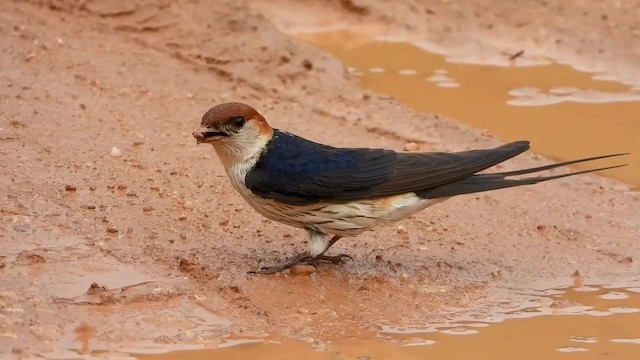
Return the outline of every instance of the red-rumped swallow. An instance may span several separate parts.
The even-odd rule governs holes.
[[[198,143],[211,143],[222,162],[232,185],[257,212],[269,219],[306,230],[309,236],[308,250],[290,259],[281,265],[259,269],[259,273],[275,273],[298,263],[311,263],[320,260],[338,262],[349,255],[328,256],[323,254],[342,236],[355,236],[380,224],[398,221],[453,196],[532,184],[579,174],[615,168],[621,165],[547,176],[512,178],[566,165],[623,155],[619,154],[599,156],[515,171],[477,174],[482,171],[529,150],[529,141],[517,141],[494,148],[449,153],[439,152],[417,152],[407,153],[375,148],[338,148],[314,142],[282,130],[273,129],[261,114],[247,104],[231,102],[218,105],[205,112],[201,122],[201,129],[193,133]]]

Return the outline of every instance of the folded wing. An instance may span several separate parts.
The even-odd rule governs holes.
[[[347,201],[413,192],[419,193],[467,178],[478,172],[511,158],[529,149],[529,143],[525,141],[514,142],[491,149],[475,150],[452,153],[433,152],[429,153],[398,153],[390,150],[362,148],[336,148],[320,144],[280,131],[276,131],[264,154],[245,178],[245,184],[254,194],[280,202],[295,205],[304,205],[327,201]]]

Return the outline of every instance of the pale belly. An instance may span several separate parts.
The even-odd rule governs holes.
[[[414,193],[410,193],[383,198],[363,200],[337,204],[330,204],[322,203],[305,206],[297,206],[279,203],[272,200],[264,199],[249,193],[241,193],[252,207],[260,214],[271,220],[283,223],[300,228],[319,230],[324,233],[346,236],[355,236],[380,224],[398,221],[439,202],[446,200],[446,198],[438,199],[420,199]]]
[[[252,193],[244,184],[244,178],[249,165],[232,167],[227,172],[232,185],[253,208],[259,213],[270,220],[305,229],[313,229],[323,233],[345,236],[355,236],[382,223],[394,222],[407,217],[430,206],[443,201],[449,198],[429,199],[418,198],[415,193],[406,193],[382,198],[368,199],[336,204],[322,203],[304,206],[289,205],[260,197]]]

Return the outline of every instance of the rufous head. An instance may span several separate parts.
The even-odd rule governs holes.
[[[232,141],[236,138],[250,136],[250,135],[263,137],[272,135],[273,131],[262,115],[249,105],[242,103],[232,102],[217,105],[208,110],[202,117],[201,125],[201,129],[193,133],[198,143],[212,143],[216,141]]]
[[[262,115],[249,105],[237,102],[230,102],[217,105],[208,110],[202,117],[201,128],[192,134],[198,143],[211,143],[221,157],[227,158],[227,160],[240,161],[252,155],[258,146],[263,146],[273,136],[273,130]]]

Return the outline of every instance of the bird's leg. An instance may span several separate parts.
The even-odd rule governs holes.
[[[314,264],[321,260],[328,261],[337,264],[346,258],[353,260],[352,257],[346,254],[340,254],[333,256],[323,255],[331,246],[342,237],[339,235],[335,235],[328,241],[321,252],[315,256],[310,255],[309,251],[303,252],[289,259],[282,264],[268,267],[263,267],[256,271],[252,271],[249,273],[262,274],[273,274],[284,270],[299,264]],[[310,231],[310,235],[311,237],[310,242],[316,242],[313,244],[321,244],[327,240],[321,241],[323,237],[327,235],[316,231]]]
[[[330,241],[327,244],[326,248],[319,254],[314,259],[329,261],[335,264],[339,264],[340,262],[346,258],[347,258],[353,261],[353,259],[350,255],[346,254],[339,254],[334,256],[330,256],[324,255],[325,252],[343,236],[338,235],[334,235]]]
[[[343,237],[340,235],[334,235],[330,240],[327,245],[322,254],[325,252],[340,239]]]
[[[312,229],[308,230],[310,238],[309,243],[309,249],[308,251],[312,258],[306,261],[308,263],[314,264],[322,260],[329,261],[335,264],[340,263],[345,257],[350,258],[348,255],[341,254],[336,256],[328,256],[323,254],[342,237],[339,235],[335,235],[329,240],[326,233]]]

